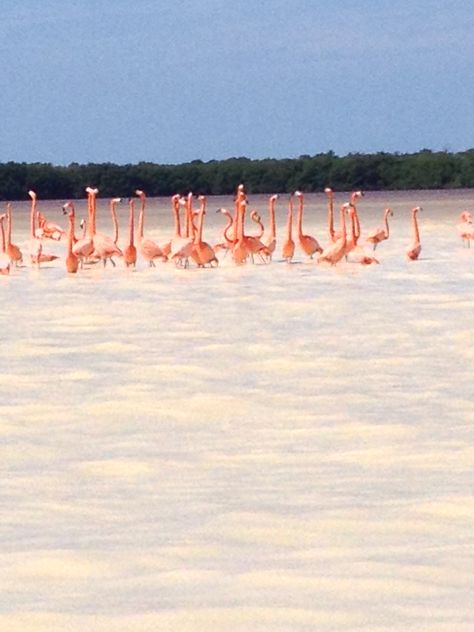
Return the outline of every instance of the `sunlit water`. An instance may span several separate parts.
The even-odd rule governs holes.
[[[296,256],[293,266],[281,262],[279,252],[272,264],[234,267],[228,256],[217,270],[180,270],[168,263],[149,270],[141,261],[136,271],[98,267],[68,277],[62,258],[37,271],[27,265],[0,279],[1,317],[0,431],[2,440],[1,485],[0,628],[8,631],[303,630],[388,630],[465,631],[473,629],[473,361],[473,250],[463,249],[454,227],[460,211],[472,203],[473,191],[452,192],[371,193],[358,203],[364,231],[378,224],[385,205],[393,207],[392,236],[377,249],[380,265],[366,267],[344,262],[332,269]],[[169,200],[150,200],[146,232],[159,239],[170,233]],[[307,196],[306,230],[325,242],[325,196]],[[419,261],[407,262],[403,254],[411,242],[409,208],[419,204],[423,250]],[[224,217],[213,212],[231,198],[210,198],[205,239],[217,242]],[[15,203],[14,241],[27,248],[28,203]],[[65,223],[58,203],[39,202],[49,220]],[[100,230],[111,232],[106,202],[100,201]],[[250,206],[259,208],[266,223],[266,197],[250,196]],[[286,200],[279,200],[279,232],[283,231]],[[63,254],[65,245],[50,242],[44,249]]]

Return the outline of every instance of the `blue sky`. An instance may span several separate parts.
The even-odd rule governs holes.
[[[195,159],[210,160],[235,156],[283,158],[331,150],[337,153],[389,151],[411,152],[424,148],[458,151],[474,146],[474,7],[469,0],[104,0],[2,0],[0,7],[0,161],[50,162],[57,164],[96,162],[134,163],[143,160],[164,163],[179,163]]]

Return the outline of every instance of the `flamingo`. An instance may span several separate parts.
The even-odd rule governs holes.
[[[92,256],[101,259],[105,268],[108,258],[114,266],[116,265],[112,258],[114,256],[123,256],[121,249],[116,244],[112,238],[102,233],[97,233],[96,228],[96,214],[97,210],[96,201],[98,190],[87,186],[88,199],[90,206],[93,244],[94,248]]]
[[[292,237],[293,208],[293,198],[294,197],[290,196],[288,205],[287,224],[287,230],[286,239],[283,244],[282,251],[282,255],[285,260],[290,263],[294,255],[295,247],[295,243]]]
[[[299,204],[297,214],[297,224],[298,240],[301,248],[306,255],[312,258],[315,253],[322,253],[323,251],[317,240],[312,236],[303,234],[302,227],[304,204],[304,194],[300,191],[296,191],[294,195],[298,198]]]
[[[389,208],[385,208],[383,218],[384,226],[372,230],[367,237],[366,241],[373,244],[373,250],[375,250],[377,246],[380,242],[385,240],[389,238],[389,230],[388,217],[393,215],[393,211]]]
[[[470,243],[471,239],[474,239],[474,226],[472,220],[471,213],[465,209],[460,216],[460,222],[457,226],[457,231],[463,242],[463,245],[467,245],[468,248],[470,248]]]
[[[329,238],[331,242],[335,242],[341,236],[336,234],[334,227],[334,194],[332,188],[326,187],[323,192],[326,194],[328,202],[328,228]]]
[[[216,257],[214,249],[207,243],[202,240],[203,224],[206,211],[207,198],[203,195],[199,196],[200,204],[200,208],[198,214],[198,225],[194,239],[194,243],[191,255],[194,261],[197,263],[198,267],[205,267],[206,264],[210,264],[212,268],[212,263],[215,262],[218,266],[218,261]]]
[[[22,262],[23,257],[21,251],[18,246],[12,243],[11,239],[12,229],[12,214],[11,205],[9,202],[7,205],[7,218],[6,241],[6,252],[10,259],[10,261],[13,265],[18,266],[18,264]]]
[[[279,197],[277,193],[269,197],[269,220],[270,226],[269,235],[267,239],[265,245],[268,250],[270,261],[276,246],[276,228],[275,207],[276,201]]]
[[[77,273],[79,260],[77,256],[73,251],[75,222],[75,209],[72,202],[68,202],[63,207],[63,213],[68,215],[68,222],[67,243],[66,268],[68,273]]]
[[[31,263],[40,266],[40,256],[42,252],[42,243],[40,238],[36,234],[36,216],[37,194],[32,190],[27,192],[31,199],[30,220],[30,233],[29,250]]]
[[[65,231],[58,225],[47,221],[45,217],[42,213],[38,213],[38,220],[39,232],[38,236],[51,239],[58,242],[65,233]]]
[[[329,244],[320,255],[318,258],[318,263],[326,262],[334,265],[344,257],[346,250],[347,235],[346,228],[345,215],[348,209],[351,205],[349,203],[345,203],[340,208],[340,222],[342,229],[342,236],[334,242]]]
[[[124,262],[127,267],[131,266],[135,267],[137,258],[137,250],[134,244],[134,200],[130,198],[129,203],[129,242],[124,250]]]
[[[232,257],[237,265],[241,265],[245,263],[250,253],[249,246],[244,234],[244,225],[246,205],[247,203],[245,199],[241,197],[237,205],[238,206],[236,220],[233,221],[237,226],[236,232],[235,232],[237,239],[234,244],[232,250]]]
[[[121,197],[116,197],[111,199],[110,204],[110,208],[112,220],[114,228],[114,235],[113,240],[116,245],[118,241],[118,234],[119,230],[118,223],[116,208],[121,201]]]
[[[188,262],[192,252],[194,244],[194,241],[192,237],[184,237],[181,235],[180,214],[180,205],[186,206],[186,202],[177,194],[172,196],[172,207],[174,215],[174,220],[175,232],[171,242],[170,257],[175,261],[176,265],[183,265],[184,267],[188,267]]]
[[[421,251],[421,243],[420,239],[418,223],[417,218],[417,213],[423,209],[420,207],[414,207],[412,210],[412,216],[413,238],[413,242],[411,248],[406,252],[408,259],[413,260],[417,260]]]
[[[90,201],[90,196],[88,196],[88,220],[81,219],[80,225],[83,230],[82,237],[77,240],[74,244],[72,250],[77,257],[81,266],[83,266],[85,260],[87,260],[92,254],[94,250],[93,236],[92,213]]]
[[[154,259],[160,259],[166,261],[167,257],[161,248],[157,243],[149,238],[144,238],[144,224],[146,200],[146,195],[142,190],[138,189],[135,192],[137,196],[141,198],[141,206],[138,223],[138,249],[142,257],[148,262],[150,267],[155,267]]]
[[[10,259],[6,252],[6,248],[5,231],[3,222],[7,215],[3,213],[0,217],[0,233],[1,237],[0,248],[0,275],[8,275],[10,272]]]

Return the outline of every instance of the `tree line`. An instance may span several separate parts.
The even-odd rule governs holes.
[[[384,153],[367,154],[359,153],[338,156],[331,152],[286,159],[250,159],[243,157],[207,161],[195,160],[188,163],[171,165],[146,162],[122,165],[107,163],[71,164],[67,166],[56,166],[49,163],[0,163],[0,200],[25,200],[29,189],[35,190],[41,199],[76,199],[85,197],[85,186],[98,187],[101,196],[130,197],[137,188],[144,190],[148,196],[166,196],[190,191],[208,195],[228,195],[233,193],[240,182],[244,183],[248,193],[281,193],[294,191],[317,192],[328,186],[337,191],[364,190],[397,190],[463,188],[474,187],[474,149],[455,153],[424,150],[412,154]]]

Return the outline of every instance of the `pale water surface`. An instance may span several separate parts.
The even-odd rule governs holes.
[[[473,191],[447,192],[368,193],[359,206],[364,231],[378,223],[385,205],[394,209],[391,238],[377,249],[381,265],[364,268],[348,262],[332,269],[296,257],[294,266],[280,262],[235,268],[227,257],[217,270],[179,270],[169,263],[148,270],[141,261],[136,272],[100,267],[67,277],[62,259],[36,271],[27,266],[0,280],[2,345],[0,383],[1,482],[0,629],[17,632],[45,631],[265,630],[466,631],[474,629],[473,481],[473,324],[474,250],[462,249],[454,227],[461,209],[473,203]],[[306,230],[325,242],[325,201],[322,195],[307,196]],[[169,200],[149,200],[148,233],[159,239],[169,233]],[[408,263],[403,255],[410,242],[409,208],[421,204],[422,259]],[[209,199],[207,241],[217,241],[223,217],[212,212],[231,198]],[[15,238],[22,246],[27,240],[27,203],[15,203]],[[65,223],[57,203],[39,202],[48,219]],[[100,200],[101,228],[111,233],[105,201]],[[266,214],[266,197],[250,196],[250,204]],[[47,250],[63,253],[64,245],[51,243]],[[282,230],[286,201],[279,201]]]

